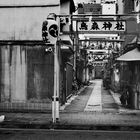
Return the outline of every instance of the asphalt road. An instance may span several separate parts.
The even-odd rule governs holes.
[[[130,131],[96,131],[74,130],[76,131],[71,130],[65,131],[67,130],[54,130],[30,129],[2,129],[1,127],[0,132],[0,140],[140,140],[140,132]]]

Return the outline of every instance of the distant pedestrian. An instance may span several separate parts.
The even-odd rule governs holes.
[[[128,90],[127,86],[125,87],[124,88],[120,97],[121,104],[125,106],[128,106],[129,93]]]

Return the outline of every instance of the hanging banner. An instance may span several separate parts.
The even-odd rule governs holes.
[[[93,62],[93,66],[104,66],[105,64],[105,62]]]

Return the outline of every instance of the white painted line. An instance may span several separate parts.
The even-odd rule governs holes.
[[[93,89],[89,99],[85,108],[84,111],[102,111],[102,107],[101,94],[101,87],[102,81],[101,80],[99,81],[94,81],[96,82]]]
[[[66,103],[62,106],[60,106],[60,110],[62,111],[63,110],[69,105],[70,105],[73,100],[75,100],[75,98],[79,95],[74,95],[69,99],[68,99]]]

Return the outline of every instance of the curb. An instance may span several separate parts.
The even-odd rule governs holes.
[[[65,108],[69,105],[70,105],[73,100],[75,100],[75,98],[88,86],[84,86],[78,90],[77,93],[76,93],[69,98],[66,103],[62,106],[60,106],[60,111],[64,111]]]
[[[108,125],[110,124],[106,125],[73,125],[75,124],[67,125],[58,125],[60,124],[56,125],[55,124],[54,129],[58,129],[73,130],[104,130],[109,131],[107,130],[112,131],[140,131],[140,127],[139,125],[135,126],[137,125],[133,126],[125,125],[127,126],[119,125]]]
[[[41,123],[31,123],[21,122],[23,123],[17,122],[12,122],[12,125],[11,122],[4,122],[6,123],[1,123],[0,126],[1,130],[3,128],[22,129],[47,129],[51,130],[49,129],[62,130],[97,130],[114,131],[140,131],[140,125],[128,126],[130,125],[112,125],[114,124],[110,125],[109,124],[103,125],[85,125],[69,124],[62,124],[58,122],[59,123],[53,124],[51,122],[47,123],[39,124]]]

